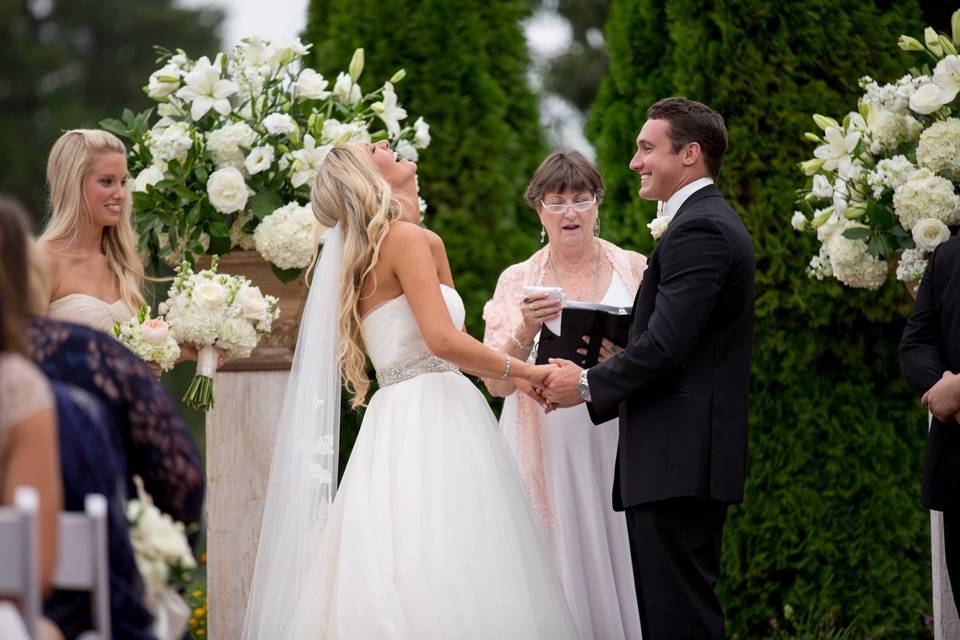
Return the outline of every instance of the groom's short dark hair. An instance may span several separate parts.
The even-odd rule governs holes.
[[[686,145],[692,142],[697,142],[701,149],[707,170],[715,179],[720,171],[724,155],[728,148],[728,137],[723,117],[717,112],[702,103],[682,97],[671,97],[657,101],[646,112],[647,119],[661,119],[669,122],[668,135],[671,140],[673,150],[676,154]]]

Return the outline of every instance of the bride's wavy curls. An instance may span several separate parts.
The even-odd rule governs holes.
[[[379,258],[380,247],[393,221],[401,218],[402,208],[393,196],[390,186],[377,170],[370,155],[359,145],[337,145],[331,149],[315,179],[311,193],[312,210],[315,216],[322,225],[330,227],[340,223],[343,240],[343,256],[339,326],[341,342],[339,356],[345,386],[353,396],[351,404],[354,409],[364,404],[370,387],[370,381],[366,373],[366,356],[363,348],[359,307],[363,283],[368,275],[372,274]]]

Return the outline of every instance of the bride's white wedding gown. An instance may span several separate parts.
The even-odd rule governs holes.
[[[363,339],[381,385],[370,401],[300,600],[303,637],[354,640],[418,639],[549,640],[575,638],[574,626],[547,550],[532,519],[515,466],[484,397],[454,366],[433,356],[427,348],[406,298],[402,295],[371,310],[363,321]],[[440,287],[455,325],[463,327],[463,303],[454,288]]]

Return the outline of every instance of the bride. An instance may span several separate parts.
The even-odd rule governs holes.
[[[559,639],[576,637],[563,592],[532,519],[515,468],[483,396],[459,371],[483,377],[515,378],[539,385],[551,368],[532,365],[486,347],[463,331],[464,312],[440,238],[420,227],[414,163],[398,160],[386,143],[334,146],[316,177],[312,193],[312,209],[321,223],[332,226],[314,274],[285,398],[268,487],[257,559],[244,625],[244,638],[439,639]],[[357,407],[364,402],[370,385],[365,373],[365,352],[373,363],[380,389],[373,395],[335,500],[341,376]]]

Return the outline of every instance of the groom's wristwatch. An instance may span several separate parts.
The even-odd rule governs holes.
[[[584,369],[580,375],[577,390],[579,396],[586,402],[591,402],[591,396],[588,381],[588,370]]]

